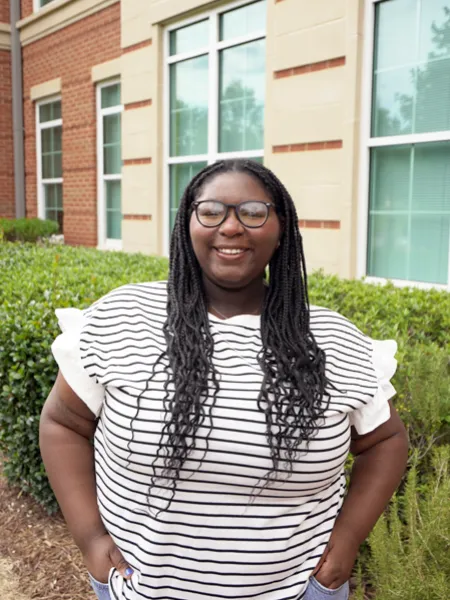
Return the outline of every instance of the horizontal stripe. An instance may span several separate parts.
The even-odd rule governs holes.
[[[177,477],[172,473],[162,475],[165,453],[169,450],[165,433],[166,411],[174,392],[167,356],[157,363],[166,349],[163,328],[166,318],[167,290],[165,282],[122,286],[79,314],[81,329],[71,339],[80,339],[73,351],[76,363],[105,389],[103,406],[95,435],[95,458],[98,502],[103,522],[138,577],[126,582],[113,572],[110,595],[118,600],[196,600],[243,599],[283,600],[303,598],[309,576],[323,552],[340,509],[345,491],[344,467],[350,444],[350,418],[353,411],[363,410],[379,390],[372,358],[372,342],[343,316],[321,307],[310,307],[310,327],[316,341],[326,355],[326,374],[333,385],[323,400],[324,415],[308,445],[302,440],[289,468],[281,460],[274,481],[265,482],[273,464],[267,440],[266,416],[260,408],[260,393],[263,376],[260,364],[261,340],[261,317],[243,314],[224,321],[210,314],[210,331],[214,346],[212,361],[217,387],[212,385],[202,402],[200,423],[193,446]],[[301,356],[291,360],[292,368],[298,368]],[[279,431],[274,417],[273,435]]]

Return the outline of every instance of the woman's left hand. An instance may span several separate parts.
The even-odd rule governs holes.
[[[347,534],[337,531],[333,531],[327,547],[318,564],[312,574],[320,584],[329,589],[337,589],[349,580],[359,551],[359,544]]]

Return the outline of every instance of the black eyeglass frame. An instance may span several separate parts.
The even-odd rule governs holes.
[[[196,218],[200,225],[207,228],[213,228],[218,227],[224,223],[228,217],[230,208],[234,209],[236,217],[241,224],[246,228],[255,229],[263,227],[266,223],[269,217],[271,207],[277,211],[277,206],[270,202],[264,202],[256,200],[249,200],[236,204],[229,204],[216,200],[205,200],[203,201],[196,201],[191,204],[191,209],[195,210]],[[267,207],[267,213],[263,222],[258,225],[248,225],[244,223],[239,215],[238,209],[243,205],[253,203],[261,204]],[[226,208],[226,210],[222,220],[218,223],[214,225],[206,225],[199,219],[198,210],[199,205],[211,202],[220,204]]]

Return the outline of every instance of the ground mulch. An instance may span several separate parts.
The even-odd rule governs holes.
[[[95,596],[91,591],[86,572],[79,552],[73,542],[61,515],[50,516],[30,498],[21,494],[19,490],[8,487],[5,481],[0,475],[0,600],[94,600]]]

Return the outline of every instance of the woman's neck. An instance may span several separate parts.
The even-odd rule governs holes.
[[[204,281],[204,286],[209,310],[218,314],[216,316],[228,318],[243,314],[260,314],[262,309],[266,287],[263,279],[257,279],[244,288],[236,289],[224,288],[209,280],[205,276]]]

